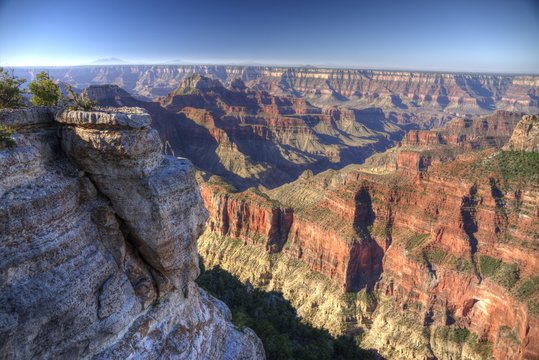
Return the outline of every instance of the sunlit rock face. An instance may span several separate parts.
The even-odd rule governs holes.
[[[238,330],[230,323],[230,313],[224,305],[198,288],[194,282],[198,273],[197,238],[203,230],[207,215],[189,161],[162,155],[159,137],[150,127],[150,115],[139,109],[103,110],[92,112],[29,109],[0,111],[0,122],[14,128],[16,147],[0,146],[0,163],[2,171],[0,186],[0,354],[9,359],[48,358],[89,358],[104,359],[119,358],[240,359],[265,358],[262,344],[250,329]]]
[[[529,115],[524,117],[520,123],[517,126],[509,142],[505,147],[505,149],[509,150],[531,152],[539,152],[539,117],[536,115]]]
[[[331,170],[315,175],[306,172],[298,180],[262,193],[252,189],[241,192],[231,192],[227,185],[211,179],[202,185],[202,195],[210,213],[207,229],[201,238],[200,252],[209,267],[219,265],[242,279],[265,289],[280,291],[297,309],[301,317],[334,333],[363,334],[362,347],[375,349],[388,358],[495,359],[533,359],[539,357],[539,277],[539,221],[537,180],[539,165],[534,153],[530,153],[537,141],[535,130],[536,118],[506,113],[498,113],[489,117],[450,123],[444,130],[407,135],[401,145],[389,152],[399,152],[397,157],[381,154],[375,163],[350,166],[338,171]],[[280,234],[279,247],[270,247],[269,234]],[[458,142],[445,141],[464,134],[468,137]],[[447,158],[439,155],[440,150],[453,151]],[[373,171],[375,165],[386,168],[384,173]],[[509,143],[502,151],[499,146],[511,136]],[[478,145],[461,152],[474,142]]]

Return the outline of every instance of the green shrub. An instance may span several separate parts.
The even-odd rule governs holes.
[[[424,251],[424,256],[427,261],[432,264],[439,264],[443,262],[447,255],[447,252],[443,250],[435,249],[428,249]]]
[[[456,328],[458,329],[454,329],[451,335],[452,340],[457,343],[461,344],[466,342],[466,341],[470,335],[470,331],[468,329],[464,328]]]
[[[17,108],[25,106],[23,96],[22,97],[23,91],[19,88],[25,81],[24,79],[16,79],[13,75],[8,73],[7,71],[0,67],[0,108]]]
[[[12,147],[16,146],[16,143],[12,136],[15,133],[14,130],[2,124],[0,124],[0,144],[8,148],[12,148]]]
[[[515,333],[511,327],[505,325],[498,327],[498,336],[501,338],[508,339],[515,344],[519,344],[520,342],[517,335]]]
[[[493,278],[496,282],[507,289],[511,289],[516,283],[519,279],[519,270],[517,264],[510,264],[502,263],[502,264],[497,271]]]
[[[467,342],[471,349],[482,359],[492,359],[493,348],[491,343],[485,339],[478,339],[477,335],[473,333],[469,334]]]
[[[67,85],[67,90],[70,96],[68,100],[70,104],[69,109],[73,110],[77,110],[90,111],[94,110],[97,105],[97,103],[88,99],[84,94],[79,95],[78,96],[70,85]]]
[[[491,278],[494,281],[507,289],[511,289],[519,280],[519,270],[517,264],[508,264],[499,259],[494,258],[487,255],[480,255],[479,258],[481,274],[485,277]]]
[[[471,262],[463,258],[457,257],[453,257],[451,261],[456,271],[461,272],[469,272],[473,270],[473,266]]]
[[[60,105],[62,98],[62,94],[58,85],[51,80],[48,74],[43,71],[36,75],[36,79],[29,84],[29,92],[32,94],[31,103],[36,106],[55,106]]]
[[[435,332],[436,336],[447,341],[452,341],[459,344],[463,344],[469,339],[472,334],[469,330],[465,328],[461,328],[450,326],[442,326],[437,328]]]
[[[532,276],[523,281],[516,289],[515,292],[516,297],[520,300],[525,300],[539,293],[539,276]]]
[[[407,251],[411,251],[414,248],[422,244],[429,235],[430,234],[414,234],[407,239],[405,247]]]
[[[500,266],[501,266],[502,262],[501,260],[493,258],[493,257],[486,255],[481,255],[479,256],[480,268],[481,274],[484,276],[489,277],[493,276]]]

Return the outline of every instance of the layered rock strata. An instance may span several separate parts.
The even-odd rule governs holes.
[[[539,357],[539,316],[537,312],[539,301],[539,227],[539,190],[537,186],[539,167],[535,154],[490,149],[457,157],[453,160],[433,164],[419,177],[400,172],[377,175],[363,171],[363,166],[350,166],[340,171],[328,171],[314,176],[307,174],[296,181],[267,192],[263,197],[245,193],[231,194],[215,185],[203,185],[203,196],[210,210],[209,228],[201,238],[200,252],[209,266],[220,265],[246,281],[270,290],[281,291],[307,321],[336,333],[363,334],[362,347],[374,348],[389,358],[477,359],[494,357],[498,359],[533,359]],[[292,209],[292,223],[272,232],[288,232],[281,251],[269,253],[266,241],[256,242],[248,239],[267,239],[268,229],[277,227],[271,217],[253,214],[269,214],[270,208],[272,213]],[[529,118],[525,117],[516,127],[513,139],[523,139],[521,129],[529,129]],[[534,145],[535,138],[524,142],[526,148]]]
[[[369,171],[375,173],[385,173],[398,170],[420,176],[427,168],[433,164],[445,162],[456,159],[459,154],[463,154],[478,150],[492,148],[499,148],[506,144],[512,135],[515,128],[524,115],[521,113],[498,110],[492,115],[476,117],[456,118],[450,121],[442,128],[427,130],[417,130],[413,129],[407,132],[398,146],[384,153],[377,154],[366,161],[369,167]]]
[[[381,109],[352,110],[334,107],[328,108],[315,107],[303,99],[287,96],[276,96],[263,91],[250,90],[240,79],[225,87],[218,81],[196,74],[181,81],[179,87],[157,102],[147,102],[126,98],[123,90],[113,86],[92,86],[85,90],[89,97],[104,105],[135,105],[144,107],[151,113],[154,120],[153,125],[166,145],[166,152],[188,157],[199,168],[210,174],[221,176],[238,188],[244,189],[261,184],[267,187],[274,187],[295,179],[306,169],[318,172],[331,168],[340,168],[350,163],[360,162],[377,150],[383,150],[400,140],[409,125],[399,125],[390,121]]]
[[[536,115],[526,115],[523,119],[517,126],[508,143],[504,149],[518,151],[535,152],[539,152],[539,117]]]
[[[416,117],[417,110],[421,109],[423,120],[427,123],[441,119],[445,113],[460,113],[489,112],[495,109],[501,109],[515,111],[539,111],[539,80],[537,76],[417,72],[319,68],[292,68],[280,67],[181,65],[125,65],[123,66],[102,66],[55,68],[47,69],[52,77],[80,88],[84,88],[92,84],[115,84],[134,94],[152,98],[166,95],[178,87],[183,79],[195,74],[199,74],[216,79],[227,85],[231,84],[238,78],[244,81],[249,87],[279,95],[291,95],[305,97],[319,104],[347,104],[351,107],[360,109],[375,106],[394,110],[400,118]],[[29,68],[16,68],[16,74],[29,79],[41,69]]]
[[[56,113],[49,109],[1,110],[0,122],[15,129],[15,148],[0,146],[1,183],[0,200],[0,355],[6,359],[51,358],[84,358],[107,359],[115,358],[242,359],[264,358],[262,343],[250,329],[238,330],[230,322],[230,313],[224,304],[199,289],[194,282],[198,273],[197,238],[202,231],[207,216],[189,161],[162,155],[159,137],[149,128],[150,118],[142,109],[94,112],[66,111]]]

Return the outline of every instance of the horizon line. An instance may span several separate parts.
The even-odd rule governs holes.
[[[0,68],[6,68],[10,69],[21,68],[31,69],[68,68],[96,67],[155,66],[169,67],[174,66],[186,66],[190,67],[203,66],[219,66],[242,67],[265,68],[276,68],[319,69],[346,70],[369,71],[406,72],[415,73],[462,74],[506,75],[511,76],[539,76],[539,72],[534,73],[530,72],[513,72],[491,71],[444,70],[432,70],[401,68],[389,68],[363,67],[351,65],[322,65],[300,64],[262,64],[255,63],[251,64],[231,63],[215,63],[211,62],[205,63],[169,63],[136,62],[132,63],[106,64],[89,64],[67,65],[0,65]]]

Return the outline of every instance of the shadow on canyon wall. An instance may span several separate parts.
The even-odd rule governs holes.
[[[301,321],[292,305],[279,292],[268,292],[253,288],[248,281],[245,285],[231,274],[218,266],[209,270],[204,269],[202,257],[200,260],[201,274],[197,280],[198,284],[209,293],[225,302],[231,310],[233,323],[239,328],[249,327],[254,330],[263,342],[268,360],[300,359],[382,359],[379,354],[371,350],[360,349],[354,338],[347,336],[332,337],[327,331],[313,327]]]
[[[365,288],[369,291],[373,290],[383,271],[383,261],[384,251],[371,236],[372,227],[376,218],[372,205],[372,199],[367,187],[361,187],[355,196],[355,203],[354,226],[359,239],[352,247],[351,252],[350,261],[348,267],[346,286],[346,291],[351,291],[355,292]]]

